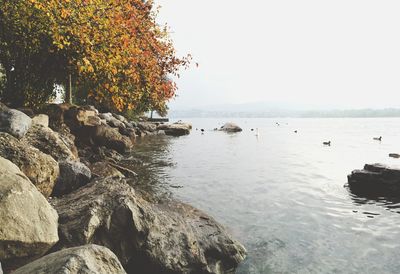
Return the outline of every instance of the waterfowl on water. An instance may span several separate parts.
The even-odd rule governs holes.
[[[296,131],[295,129],[294,133],[298,133],[297,129]]]
[[[374,137],[373,140],[382,141],[382,136],[378,137]]]
[[[328,142],[323,142],[323,146],[324,145],[330,146],[331,145],[331,141],[326,141]]]

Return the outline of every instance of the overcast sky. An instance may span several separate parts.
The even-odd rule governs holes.
[[[171,105],[174,109],[220,104],[255,102],[258,101],[286,103],[290,105],[334,107],[344,108],[383,107],[400,107],[400,1],[376,0],[273,0],[155,0],[161,5],[160,22],[168,22],[179,54],[191,53],[200,66],[184,72],[178,82],[179,88],[178,97]]]

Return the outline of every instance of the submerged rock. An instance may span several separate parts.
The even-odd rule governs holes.
[[[16,270],[13,274],[53,273],[62,274],[122,274],[126,273],[118,259],[108,248],[96,245],[87,245],[85,246],[70,248],[47,255]]]
[[[366,164],[362,170],[354,170],[348,177],[348,185],[353,191],[360,192],[367,194],[369,193],[379,195],[377,194],[388,195],[400,195],[400,169],[388,167],[388,166],[380,164]]]
[[[58,216],[56,212],[42,195],[16,165],[5,159],[0,156],[0,260],[5,268],[15,267],[27,261],[32,258],[42,255],[50,249],[58,240],[57,226]]]
[[[53,190],[54,185],[59,173],[59,168],[58,164],[51,156],[44,153],[30,145],[15,138],[7,133],[0,132],[0,156],[1,156],[11,161],[18,166],[21,170],[31,181],[36,187],[45,197],[49,197]]]
[[[59,227],[60,241],[57,245],[57,249],[94,243],[110,248],[117,256],[129,273],[223,273],[232,272],[245,257],[245,249],[228,235],[224,228],[211,218],[200,211],[188,205],[175,201],[168,201],[155,204],[148,202],[122,179],[108,178],[93,182],[77,191],[63,197],[53,200],[53,204],[60,216]]]
[[[242,130],[242,128],[241,128],[237,125],[233,123],[227,123],[223,125],[220,129],[221,131],[230,132],[241,132]]]
[[[91,176],[91,172],[89,168],[81,162],[68,160],[66,161],[59,162],[60,174],[57,180],[52,193],[53,196],[59,196],[67,194],[85,185],[90,182]]]
[[[6,132],[18,138],[22,138],[30,128],[32,123],[32,119],[24,113],[18,110],[2,107],[0,110],[0,131]]]

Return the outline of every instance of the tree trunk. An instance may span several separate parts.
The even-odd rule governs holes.
[[[72,103],[72,77],[70,73],[69,76],[68,87],[66,88],[65,95],[65,103],[73,104]]]

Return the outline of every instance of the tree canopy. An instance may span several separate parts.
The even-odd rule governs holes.
[[[1,98],[15,104],[35,105],[43,103],[53,96],[54,84],[65,84],[70,74],[76,87],[74,96],[96,105],[119,111],[132,110],[142,112],[153,109],[163,113],[166,109],[166,102],[174,96],[177,88],[175,82],[169,78],[174,75],[178,76],[179,68],[188,66],[191,57],[178,58],[165,26],[158,25],[156,21],[157,11],[151,1],[132,0],[0,0],[0,61],[6,73],[6,83]]]

